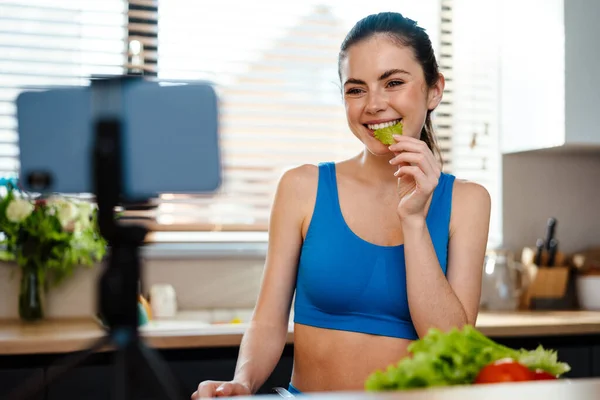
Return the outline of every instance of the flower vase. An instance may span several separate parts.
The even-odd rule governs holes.
[[[21,277],[19,297],[19,315],[21,319],[30,322],[40,320],[44,318],[45,304],[45,289],[43,279],[43,269],[34,262],[30,261],[27,264],[21,267]]]

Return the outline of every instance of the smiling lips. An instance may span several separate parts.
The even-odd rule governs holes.
[[[371,137],[372,135],[373,137],[373,132],[378,129],[382,129],[388,127],[394,126],[402,121],[401,117],[400,119],[393,120],[381,123],[373,124],[362,124],[370,130]]]

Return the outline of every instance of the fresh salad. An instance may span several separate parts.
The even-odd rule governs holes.
[[[403,123],[399,122],[395,124],[395,125],[375,130],[374,133],[374,137],[378,139],[382,143],[389,146],[394,143],[393,135],[403,135]]]
[[[376,371],[369,376],[365,383],[365,390],[370,391],[389,391],[442,386],[556,379],[570,370],[570,365],[558,361],[556,351],[545,349],[541,346],[534,350],[515,350],[499,344],[488,338],[472,326],[468,325],[459,330],[455,328],[445,333],[437,329],[431,329],[426,336],[410,344],[408,348],[409,355],[394,365],[390,365],[385,371]]]

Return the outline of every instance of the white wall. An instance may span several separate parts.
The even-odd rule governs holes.
[[[557,154],[556,152],[511,154],[503,156],[503,197],[504,209],[503,216],[504,238],[504,247],[517,251],[526,246],[535,246],[536,238],[543,238],[548,217],[557,217],[556,237],[560,242],[559,251],[574,252],[593,246],[600,246],[600,153],[590,152],[586,153]]]
[[[565,56],[566,64],[566,125],[567,141],[571,143],[594,143],[600,145],[600,130],[598,116],[598,109],[600,105],[600,82],[598,78],[598,70],[600,63],[600,26],[598,19],[600,15],[600,1],[594,0],[566,0],[565,14],[566,32],[566,52]]]
[[[563,145],[565,137],[565,59],[564,38],[565,34],[563,0],[502,0],[499,14],[501,39],[501,141],[503,152],[514,152]]]

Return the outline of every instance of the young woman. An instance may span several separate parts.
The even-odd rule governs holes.
[[[293,393],[336,390],[362,390],[369,374],[378,369],[383,369],[407,355],[407,345],[434,327],[444,330],[475,323],[478,311],[482,269],[487,242],[490,213],[489,193],[478,184],[455,180],[454,176],[441,172],[432,129],[431,114],[441,101],[444,88],[444,78],[439,72],[430,40],[424,30],[413,21],[397,13],[382,13],[369,16],[357,23],[343,42],[339,56],[339,71],[348,125],[354,136],[364,144],[364,150],[353,158],[337,163],[300,166],[285,173],[278,186],[270,220],[269,245],[262,285],[252,321],[242,340],[235,376],[231,382],[204,381],[192,398],[253,394],[266,381],[281,356],[287,332],[290,307],[295,292],[294,365],[290,388]],[[374,137],[374,129],[401,122],[404,132],[389,147]]]

